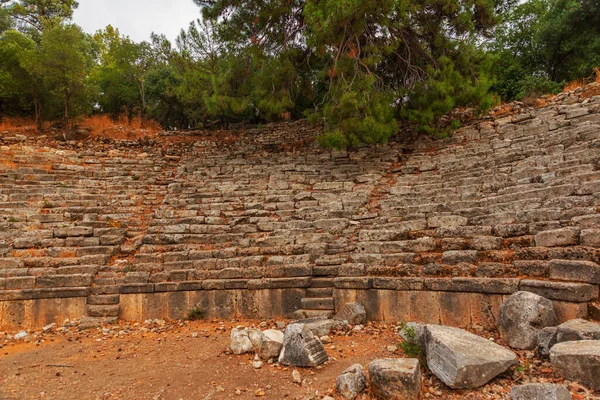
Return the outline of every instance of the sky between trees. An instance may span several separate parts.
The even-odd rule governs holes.
[[[187,29],[190,22],[200,17],[200,9],[190,0],[82,0],[74,13],[73,22],[81,26],[85,32],[92,34],[99,30],[104,29],[108,24],[116,28],[123,34],[137,42],[148,40],[152,32],[162,33],[171,40],[175,40],[182,29]]]

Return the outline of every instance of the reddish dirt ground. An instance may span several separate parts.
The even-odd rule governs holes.
[[[226,323],[223,331],[220,324],[189,322],[182,327],[162,333],[143,333],[134,331],[123,337],[106,336],[99,332],[84,332],[66,336],[58,335],[47,336],[42,344],[26,343],[7,346],[0,350],[0,399],[233,399],[256,398],[256,391],[262,389],[268,399],[302,398],[328,393],[333,387],[335,378],[342,370],[354,363],[368,364],[373,358],[392,355],[385,350],[387,345],[396,341],[391,330],[375,336],[371,333],[360,333],[349,336],[334,336],[332,344],[327,344],[326,349],[332,360],[319,369],[299,369],[304,381],[302,385],[294,384],[291,377],[292,369],[265,363],[261,370],[252,367],[253,355],[227,355],[230,329],[238,323]],[[191,337],[195,331],[199,337]],[[238,388],[242,393],[235,395]]]
[[[0,341],[0,384],[0,400],[51,399],[148,399],[154,400],[203,399],[320,399],[327,395],[337,398],[334,392],[335,378],[348,366],[358,362],[366,367],[373,359],[385,357],[405,357],[400,350],[393,351],[388,346],[397,346],[399,342],[396,326],[389,324],[369,324],[363,331],[346,334],[332,334],[332,343],[324,345],[331,360],[321,367],[313,369],[299,369],[303,380],[301,385],[292,382],[292,368],[265,363],[261,369],[255,369],[252,364],[253,355],[228,355],[229,335],[234,326],[258,326],[260,321],[208,322],[180,322],[125,325],[81,332],[72,326],[67,332],[49,333],[30,333],[28,342]],[[563,382],[552,370],[550,363],[535,359],[532,352],[519,352],[520,366],[511,370],[479,389],[470,391],[450,391],[424,368],[424,397],[435,399],[509,399],[511,386],[531,381]],[[565,382],[571,391],[575,400],[598,399],[598,395],[573,382]],[[478,332],[485,336],[494,334]]]

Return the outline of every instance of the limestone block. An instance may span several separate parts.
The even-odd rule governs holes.
[[[482,386],[517,363],[516,354],[492,342],[461,329],[436,325],[426,325],[426,342],[427,364],[433,373],[448,386],[455,389],[464,388],[476,388]]]
[[[559,343],[552,347],[550,354],[550,358],[553,366],[564,378],[582,383],[594,390],[600,390],[600,340],[588,340],[584,341],[575,341]]]
[[[417,400],[421,398],[422,384],[422,377],[420,369],[420,362],[416,359],[379,359],[371,362],[368,367],[369,374],[370,394],[373,399],[382,400]]]
[[[566,386],[562,385],[547,383],[530,383],[527,384],[516,386],[511,389],[511,400],[571,400],[571,394]]]

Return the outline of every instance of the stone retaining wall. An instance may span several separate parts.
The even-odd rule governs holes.
[[[291,316],[295,310],[328,311],[356,298],[365,303],[370,319],[420,320],[458,326],[490,324],[503,297],[518,290],[534,291],[555,300],[565,318],[586,315],[588,305],[597,301],[600,275],[600,97],[580,99],[567,96],[544,108],[498,118],[488,117],[445,140],[420,139],[411,146],[398,142],[347,152],[320,151],[312,141],[317,130],[303,121],[234,134],[226,142],[198,133],[171,133],[163,142],[70,143],[46,145],[43,140],[0,135],[0,324],[6,329],[32,327],[79,316],[108,319],[182,318],[195,306],[210,318],[237,314],[252,317]]]

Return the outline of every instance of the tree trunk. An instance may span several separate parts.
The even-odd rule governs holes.
[[[35,91],[32,91],[32,96],[34,104],[34,109],[36,125],[38,131],[41,132],[43,131],[43,126],[41,114],[42,112],[42,108],[41,104],[36,95]]]
[[[64,121],[65,129],[69,129],[69,107],[70,99],[71,95],[69,90],[67,88],[65,91],[64,107],[65,105]]]
[[[145,94],[145,84],[143,79],[140,79],[140,91],[141,99],[142,103],[140,113],[141,127],[144,128],[145,126],[146,103]]]

